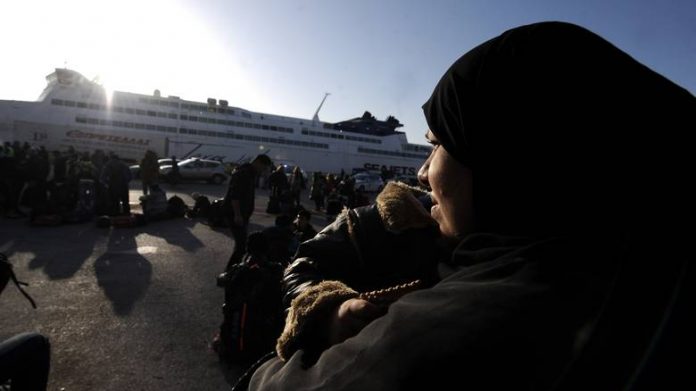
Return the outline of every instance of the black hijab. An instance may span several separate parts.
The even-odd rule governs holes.
[[[542,236],[593,231],[624,232],[627,227],[673,224],[689,201],[683,192],[695,166],[686,147],[687,133],[695,129],[696,100],[690,93],[644,66],[605,40],[584,28],[562,22],[545,22],[515,28],[474,48],[455,62],[442,78],[423,107],[428,124],[447,152],[472,170],[477,231],[530,236]]]

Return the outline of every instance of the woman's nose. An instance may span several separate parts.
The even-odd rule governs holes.
[[[428,158],[424,164],[421,167],[418,172],[418,180],[421,184],[422,185],[429,188],[429,185],[427,173],[428,172],[429,164],[430,159]]]

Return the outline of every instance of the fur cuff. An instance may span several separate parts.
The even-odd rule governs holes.
[[[317,330],[317,325],[327,313],[337,305],[349,299],[358,297],[358,293],[339,281],[322,281],[322,282],[305,290],[293,300],[286,319],[285,327],[276,344],[276,350],[280,359],[286,361],[300,348],[317,347],[322,344],[320,330]]]
[[[389,182],[381,193],[376,197],[376,204],[381,218],[387,231],[395,233],[399,233],[407,229],[414,228],[424,228],[428,226],[436,226],[437,224],[432,218],[429,212],[416,197],[427,195],[427,192],[400,182]]]

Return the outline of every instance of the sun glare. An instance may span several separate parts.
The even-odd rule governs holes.
[[[208,23],[194,0],[123,0],[116,2],[85,0],[64,0],[59,2],[51,1],[40,1],[40,7],[36,3],[14,2],[8,3],[10,17],[0,14],[0,31],[6,36],[18,36],[8,42],[7,52],[23,53],[16,61],[5,64],[8,73],[13,72],[34,75],[3,86],[6,98],[33,100],[45,86],[42,76],[64,67],[78,72],[91,81],[97,76],[109,100],[115,91],[151,94],[157,89],[164,97],[172,95],[188,100],[203,102],[208,98],[224,99],[234,106],[256,111],[267,109],[271,99],[265,97],[255,81],[256,69],[247,67],[249,55],[242,37],[225,36]]]
[[[61,2],[46,2],[45,7],[32,12],[29,7],[18,7],[22,14],[33,17],[24,19],[42,21],[41,32],[52,31],[48,38],[36,32],[24,39],[32,41],[23,43],[28,47],[38,47],[28,53],[37,53],[35,58],[23,58],[23,62],[36,66],[38,75],[50,73],[53,68],[67,67],[80,73],[92,81],[98,74],[99,83],[104,87],[109,103],[114,91],[152,94],[156,89],[161,91],[163,97],[174,95],[186,100],[203,101],[210,97],[228,100],[230,104],[246,108],[263,107],[261,96],[256,92],[251,75],[245,73],[242,63],[244,56],[234,51],[234,41],[215,33],[194,9],[196,2],[180,0],[154,0],[150,1],[128,0],[109,2],[82,0],[65,0]],[[47,46],[40,50],[39,45]]]
[[[110,110],[112,102],[113,94],[114,91],[110,86],[106,85],[102,85],[102,86],[104,90],[107,109],[108,110]]]

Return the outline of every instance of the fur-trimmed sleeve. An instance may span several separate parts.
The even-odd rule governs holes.
[[[349,299],[358,297],[358,293],[339,281],[324,281],[305,290],[293,300],[287,316],[284,330],[277,342],[276,350],[281,360],[286,361],[296,351],[300,348],[323,350],[324,338],[319,326],[332,309]]]

